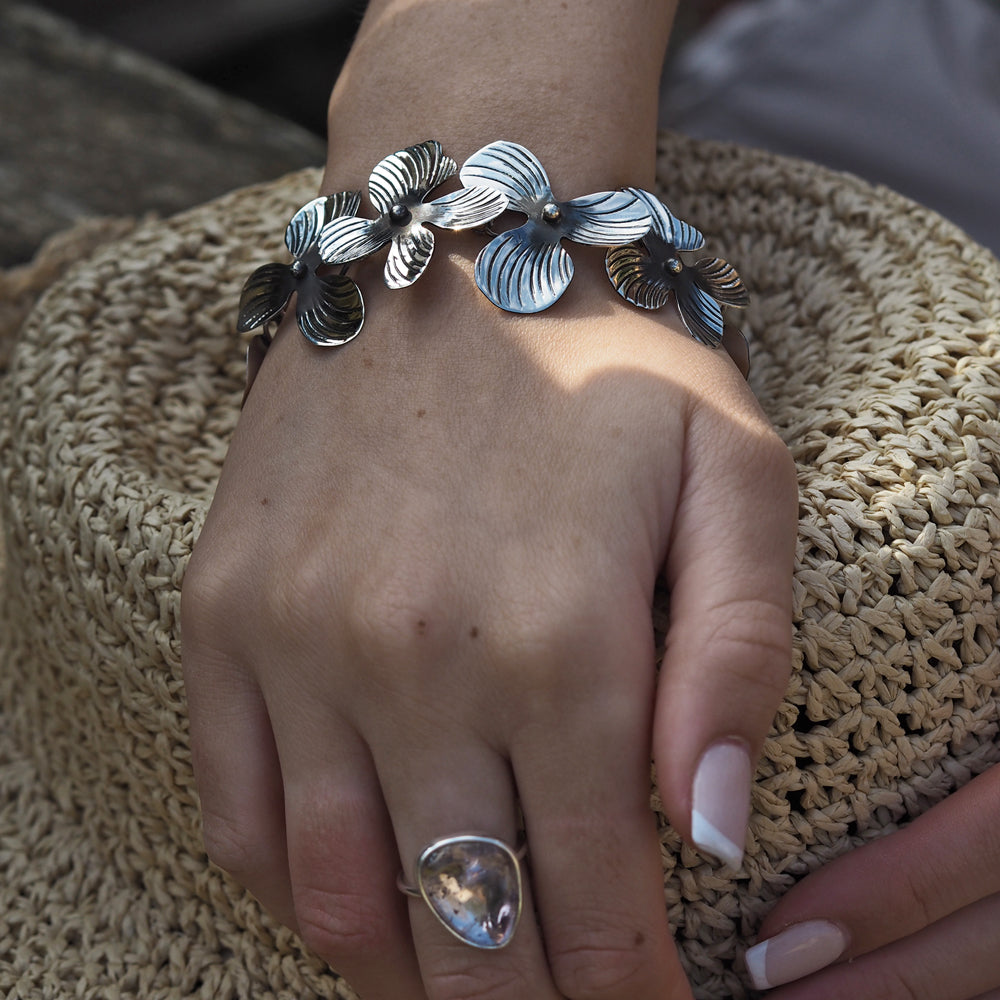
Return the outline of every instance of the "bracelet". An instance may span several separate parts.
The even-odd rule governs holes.
[[[359,286],[346,273],[351,264],[389,246],[383,277],[388,288],[408,288],[426,271],[435,247],[434,228],[453,231],[479,230],[491,238],[475,261],[475,282],[483,294],[500,309],[519,314],[537,313],[556,303],[571,282],[575,268],[563,241],[606,247],[606,272],[613,286],[624,300],[649,311],[662,308],[673,295],[684,325],[695,340],[716,348],[723,338],[723,305],[745,308],[750,298],[736,269],[722,258],[702,258],[688,264],[680,255],[703,248],[704,236],[694,227],[676,218],[656,196],[636,188],[600,192],[568,201],[556,201],[542,163],[525,147],[509,141],[492,142],[471,156],[459,171],[461,189],[430,201],[427,196],[459,169],[437,141],[429,140],[389,155],[376,165],[369,180],[369,198],[378,218],[358,218],[362,194],[352,190],[314,199],[294,213],[284,236],[292,263],[267,263],[250,274],[241,293],[237,328],[241,333],[263,326],[258,353],[270,343],[269,325],[280,319],[294,292],[298,329],[317,346],[339,346],[356,337],[363,325],[366,311]],[[527,216],[522,226],[496,234],[489,225],[508,209]]]

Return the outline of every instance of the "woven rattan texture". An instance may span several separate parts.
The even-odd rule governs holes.
[[[0,451],[8,564],[0,622],[0,786],[0,990],[9,997],[147,1000],[349,996],[348,988],[206,861],[200,846],[179,664],[178,595],[186,560],[202,522],[238,410],[243,367],[232,324],[239,288],[247,269],[274,256],[289,214],[314,193],[318,175],[311,172],[231,195],[166,222],[148,224],[79,265],[44,297],[28,321],[6,377]],[[747,322],[756,341],[753,386],[799,462],[801,521],[795,583],[795,670],[758,770],[747,861],[738,875],[708,863],[662,823],[665,896],[698,998],[746,998],[741,956],[761,917],[796,877],[924,810],[997,759],[1000,563],[1000,264],[941,219],[884,190],[798,162],[667,136],[662,143],[659,180],[671,208],[703,227],[711,246],[737,264],[755,294]]]

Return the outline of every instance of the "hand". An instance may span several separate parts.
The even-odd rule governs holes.
[[[195,761],[209,853],[369,998],[489,996],[493,997],[688,998],[665,915],[659,847],[649,809],[649,758],[653,749],[663,801],[674,824],[690,838],[693,806],[703,819],[696,839],[738,862],[752,764],[785,685],[790,659],[790,585],[796,497],[791,462],[729,358],[693,342],[676,322],[629,308],[582,265],[565,300],[540,317],[513,317],[493,308],[473,287],[468,261],[442,253],[417,286],[402,293],[371,287],[367,327],[351,345],[323,353],[286,325],[268,354],[240,420],[211,511],[187,573],[183,596],[184,659]],[[513,943],[499,952],[478,952],[450,937],[422,903],[399,894],[394,879],[432,839],[469,830],[516,841],[520,805],[529,849],[529,901]],[[658,690],[649,614],[654,581],[662,568],[671,587],[672,619]]]
[[[778,1000],[999,1000],[1000,988],[1000,768],[995,766],[903,829],[833,861],[809,876],[782,898],[761,927],[761,943],[746,956],[761,988],[805,977],[768,995]]]

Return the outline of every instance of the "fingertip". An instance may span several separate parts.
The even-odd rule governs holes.
[[[802,978],[830,965],[843,955],[849,945],[849,936],[843,928],[829,920],[815,919],[791,925],[774,936],[760,942],[747,950],[744,960],[753,985],[757,990],[767,990]]]
[[[745,741],[737,736],[714,742],[700,757],[692,782],[690,828],[692,843],[701,850],[734,869],[739,869],[742,865],[750,805],[752,766],[749,749]]]
[[[735,870],[741,868],[750,814],[756,761],[786,682],[776,683],[778,670],[760,671],[761,676],[748,681],[743,673],[731,671],[708,655],[697,669],[667,666],[661,675],[654,724],[654,754],[657,766],[657,780],[664,808],[674,826],[700,851]]]
[[[766,975],[766,953],[769,943],[765,940],[749,948],[744,955],[744,961],[753,987],[758,990],[769,990],[772,986]]]

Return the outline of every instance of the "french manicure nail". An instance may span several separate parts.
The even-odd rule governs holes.
[[[696,846],[734,868],[739,868],[742,863],[747,824],[750,810],[751,764],[746,746],[742,741],[726,740],[712,745],[703,755],[696,769],[692,791],[691,834]]]
[[[845,932],[835,924],[825,920],[811,920],[792,925],[773,937],[751,947],[745,954],[746,965],[755,988],[763,990],[772,988],[801,978],[821,969],[835,961],[845,950],[848,942]]]

